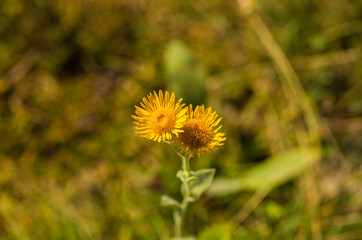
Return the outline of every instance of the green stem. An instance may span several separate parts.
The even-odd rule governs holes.
[[[189,156],[184,158],[183,159],[183,166],[184,176],[186,180],[183,184],[185,189],[185,193],[181,206],[182,211],[185,212],[187,208],[187,206],[191,198],[190,183],[189,179],[191,175],[190,170],[190,160]]]
[[[183,157],[182,160],[182,168],[184,172],[184,175],[187,179],[190,175],[190,158],[188,157]]]
[[[186,157],[182,157],[182,167],[184,180],[182,180],[185,191],[185,195],[183,196],[183,200],[181,204],[180,209],[176,210],[175,210],[174,214],[175,228],[175,236],[178,237],[182,237],[182,224],[188,205],[192,198],[191,196],[190,185],[190,179],[192,178],[190,170],[190,157],[188,156]]]
[[[180,238],[182,237],[182,223],[181,212],[178,210],[174,210],[174,216],[173,214],[175,226],[175,237]]]

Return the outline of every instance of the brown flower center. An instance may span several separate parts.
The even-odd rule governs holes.
[[[161,114],[161,115],[157,117],[158,122],[161,124],[162,124],[166,121],[165,116],[166,115]]]
[[[196,119],[189,119],[185,124],[182,129],[185,132],[180,133],[180,138],[181,140],[184,144],[192,149],[196,149],[198,148],[207,146],[210,142],[212,138],[213,134],[212,130],[204,121]]]

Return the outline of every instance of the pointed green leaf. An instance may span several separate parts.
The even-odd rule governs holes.
[[[162,206],[171,207],[180,207],[180,203],[176,200],[166,195],[162,195],[161,198],[161,204]]]
[[[195,180],[191,182],[190,183],[190,187],[192,196],[196,199],[201,196],[202,193],[207,190],[207,189],[211,184],[213,180],[215,172],[215,169],[201,169],[203,170],[199,170],[194,173]]]
[[[221,177],[216,179],[208,190],[207,193],[211,195],[217,195],[215,196],[222,195],[226,195],[236,193],[242,190],[243,190],[244,185],[243,184],[243,178],[239,177],[240,178],[227,178]]]
[[[185,177],[183,175],[183,171],[181,170],[179,170],[176,175],[178,179],[179,178],[183,183],[185,181]]]
[[[255,191],[261,188],[267,189],[271,189],[299,175],[305,171],[305,169],[311,166],[320,159],[319,149],[309,148],[297,149],[293,149],[272,157],[257,165],[245,173],[244,176],[237,178],[230,178],[216,179],[208,191],[209,194],[214,195],[225,195],[235,193],[244,190],[250,190]]]

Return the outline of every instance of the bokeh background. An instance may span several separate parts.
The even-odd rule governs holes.
[[[166,239],[173,234],[172,211],[160,206],[160,196],[164,193],[180,200],[180,181],[174,176],[182,163],[171,147],[141,138],[134,133],[131,115],[143,96],[154,90],[160,89],[173,91],[187,103],[210,105],[223,119],[223,131],[227,136],[226,144],[214,153],[191,161],[192,169],[216,168],[216,180],[207,193],[188,210],[184,232],[202,239],[361,239],[362,230],[362,59],[362,1],[314,0],[289,1],[283,0],[234,1],[212,0],[186,1],[156,0],[0,0],[0,240],[80,239]]]

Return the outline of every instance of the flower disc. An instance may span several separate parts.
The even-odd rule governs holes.
[[[185,155],[189,154],[192,158],[196,152],[198,157],[206,152],[210,152],[215,149],[220,145],[223,145],[222,141],[226,139],[224,133],[218,133],[218,130],[222,127],[221,125],[215,129],[214,129],[220,122],[222,118],[218,118],[218,116],[215,111],[213,113],[211,107],[210,107],[205,110],[204,105],[200,106],[196,106],[195,110],[192,109],[192,104],[188,108],[188,116],[186,121],[182,129],[184,131],[180,135],[179,141],[183,144],[179,146],[178,150]]]

